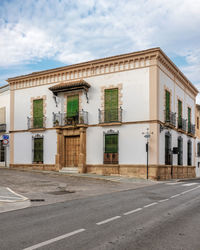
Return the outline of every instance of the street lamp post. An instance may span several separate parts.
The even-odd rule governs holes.
[[[146,145],[147,159],[147,167],[146,165],[147,169],[147,180],[149,176],[149,171],[148,167],[149,169],[148,163],[148,159],[149,145],[149,140],[151,136],[153,133],[154,132],[150,132],[149,129],[148,127],[146,130],[147,131],[142,133],[146,139]]]

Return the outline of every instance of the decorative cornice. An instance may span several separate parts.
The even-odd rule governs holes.
[[[16,77],[10,78],[6,81],[10,84],[11,90],[34,87],[42,85],[58,83],[65,81],[79,80],[85,78],[117,72],[126,71],[146,67],[152,66],[158,62],[164,66],[167,70],[173,74],[174,80],[177,79],[196,96],[198,94],[198,90],[194,86],[178,68],[160,48],[153,48],[151,49],[125,54],[99,59],[77,64],[57,68],[33,73]]]

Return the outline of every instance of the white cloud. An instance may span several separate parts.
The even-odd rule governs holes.
[[[31,0],[27,1],[19,0],[14,1],[4,1],[0,9],[0,57],[4,59],[0,63],[1,66],[32,62],[45,58],[53,58],[67,64],[90,60],[90,59],[134,51],[151,47],[161,47],[169,55],[185,57],[188,65],[181,68],[192,81],[200,83],[199,70],[200,34],[199,30],[200,24],[200,0],[122,0],[118,1],[112,0],[75,0]]]

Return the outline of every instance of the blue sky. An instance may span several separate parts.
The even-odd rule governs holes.
[[[10,77],[62,66],[84,61],[156,47],[161,47],[164,51],[175,63],[190,80],[200,89],[200,0],[0,0],[0,85],[6,84],[5,80]]]

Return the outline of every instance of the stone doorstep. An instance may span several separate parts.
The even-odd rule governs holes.
[[[78,173],[78,168],[76,167],[65,167],[60,170],[59,171],[59,172],[64,173]]]

